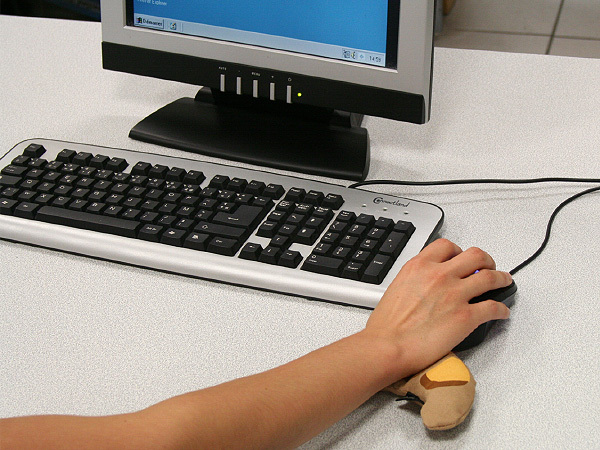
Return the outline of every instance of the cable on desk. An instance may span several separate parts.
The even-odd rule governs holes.
[[[372,185],[389,185],[422,186],[457,185],[472,184],[528,184],[552,182],[587,183],[600,183],[600,179],[590,178],[575,178],[553,177],[545,178],[523,179],[474,179],[452,180],[428,181],[377,180],[371,180],[354,183],[348,186],[350,188],[357,188],[361,186]],[[543,241],[539,248],[529,257],[510,271],[510,275],[514,275],[533,261],[541,254],[546,247],[549,240],[553,223],[560,210],[565,206],[580,197],[593,192],[600,191],[600,185],[592,188],[587,189],[572,196],[563,201],[552,213],[547,224],[545,236]]]

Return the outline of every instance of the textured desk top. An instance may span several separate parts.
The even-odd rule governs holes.
[[[369,311],[150,271],[0,240],[0,416],[46,413],[105,414],[137,410],[167,397],[273,367],[364,327]],[[464,424],[449,432],[426,432],[415,407],[394,402],[390,395],[378,394],[351,415],[310,442],[305,448],[600,448],[597,426],[600,414],[599,353],[600,285],[600,193],[568,205],[558,217],[547,251],[515,277],[519,291],[510,321],[494,328],[486,342],[462,355],[478,382],[474,409]],[[429,179],[563,176],[600,177],[600,60],[459,50],[436,49],[432,120],[423,127],[374,118],[365,119],[372,139],[372,164],[369,178]],[[0,134],[5,151],[26,138],[43,137],[176,155],[184,153],[127,139],[128,130],[141,118],[174,99],[196,94],[193,86],[101,70],[99,24],[0,16]],[[585,186],[493,186],[412,188],[382,186],[379,190],[435,203],[445,209],[446,221],[441,234],[464,247],[479,246],[493,254],[500,268],[508,270],[533,253],[542,240],[549,215],[561,201]]]

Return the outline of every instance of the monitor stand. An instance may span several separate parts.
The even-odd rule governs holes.
[[[202,154],[259,165],[329,177],[362,181],[368,173],[370,147],[368,131],[360,126],[363,116],[329,109],[282,102],[223,92],[202,88],[194,98],[183,98],[170,103],[139,122],[130,132],[129,137],[138,140]]]

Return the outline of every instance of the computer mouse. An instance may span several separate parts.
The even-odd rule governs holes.
[[[509,286],[502,288],[489,291],[475,298],[471,299],[469,303],[476,303],[490,299],[504,303],[507,307],[511,307],[514,303],[514,299],[517,289],[515,282],[513,281]],[[474,347],[482,342],[495,321],[493,320],[482,324],[473,331],[473,332],[452,350],[456,351],[462,351]]]

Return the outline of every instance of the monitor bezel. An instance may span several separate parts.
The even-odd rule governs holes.
[[[384,98],[386,93],[395,94],[391,98],[398,103],[410,97],[419,110],[408,113],[401,111],[402,105],[390,105],[384,108],[372,107],[360,108],[361,99],[355,99],[349,106],[348,102],[340,102],[342,109],[347,106],[355,108],[356,112],[418,123],[429,121],[433,52],[433,24],[435,0],[400,0],[398,36],[397,68],[393,69],[254,46],[166,32],[127,25],[127,0],[103,0],[101,4],[102,22],[103,57],[105,68],[141,74],[218,88],[215,75],[191,77],[187,74],[156,67],[157,63],[143,58],[159,59],[162,64],[170,64],[176,68],[190,65],[198,70],[213,71],[220,67],[260,74],[261,70],[269,71],[270,76],[284,80],[301,79],[304,92],[310,92],[309,79],[320,81],[324,89],[334,88],[336,95],[357,93],[374,92],[376,98]],[[133,57],[137,63],[132,65],[119,59]],[[304,95],[300,102],[313,103],[310,95]],[[217,67],[207,67],[214,62]]]

